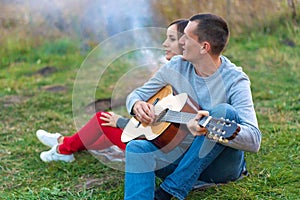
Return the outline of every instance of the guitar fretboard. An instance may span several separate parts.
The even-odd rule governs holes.
[[[170,122],[175,123],[186,124],[192,119],[196,117],[196,114],[183,112],[179,112],[170,110],[167,110],[165,114],[158,119],[157,118],[157,122]],[[199,124],[202,125],[204,124],[207,118],[208,117],[203,117],[199,120]]]

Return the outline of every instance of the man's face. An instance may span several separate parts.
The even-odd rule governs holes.
[[[179,42],[183,45],[183,58],[191,62],[195,62],[195,61],[199,60],[200,56],[201,45],[198,41],[198,39],[196,35],[194,33],[194,29],[195,31],[198,23],[199,22],[191,21],[190,21],[184,30],[184,35],[180,38]]]

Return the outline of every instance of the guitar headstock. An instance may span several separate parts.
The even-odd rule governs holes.
[[[227,119],[226,120],[222,118],[215,118],[208,116],[209,117],[204,117],[199,121],[199,125],[204,127],[206,128],[208,132],[206,135],[208,139],[211,139],[222,143],[226,143],[230,140],[234,139],[240,130],[240,129],[239,125],[235,122]]]

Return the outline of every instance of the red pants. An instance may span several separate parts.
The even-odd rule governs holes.
[[[78,151],[83,150],[99,150],[107,148],[113,145],[117,145],[120,149],[125,150],[126,145],[121,141],[122,130],[123,129],[100,125],[105,122],[99,118],[103,112],[97,112],[90,120],[86,125],[81,128],[78,132],[71,136],[65,136],[62,144],[58,145],[58,149],[61,154],[71,154]]]

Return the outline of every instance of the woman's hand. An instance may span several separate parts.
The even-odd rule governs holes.
[[[101,115],[100,119],[106,122],[107,123],[103,123],[100,125],[105,126],[117,127],[117,125],[116,125],[118,120],[121,116],[114,113],[115,112],[110,112],[106,113],[102,112]]]
[[[208,116],[209,114],[209,112],[208,111],[200,110],[197,114],[195,118],[190,120],[187,125],[187,126],[189,130],[192,134],[192,135],[196,136],[205,135],[207,131],[206,128],[202,127],[200,127],[198,122],[200,118],[201,119],[204,116]]]

